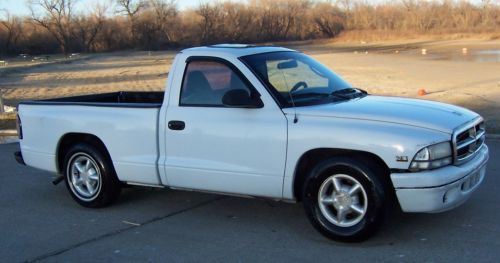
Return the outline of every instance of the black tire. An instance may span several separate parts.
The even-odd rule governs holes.
[[[372,235],[379,226],[385,215],[386,203],[386,194],[387,188],[379,176],[383,176],[375,164],[363,163],[352,158],[336,157],[322,161],[312,169],[304,185],[303,194],[303,203],[307,216],[314,227],[323,235],[333,240],[345,242],[359,242],[365,240]],[[346,194],[356,186],[360,185],[363,189],[357,189],[352,195]],[[335,191],[335,188],[341,188],[341,191]],[[351,209],[353,204],[355,209]],[[320,194],[322,202],[320,203]]]
[[[121,186],[110,160],[98,147],[85,143],[80,143],[71,147],[66,154],[64,160],[64,175],[67,189],[74,200],[84,207],[95,208],[107,206],[117,200],[121,192]]]

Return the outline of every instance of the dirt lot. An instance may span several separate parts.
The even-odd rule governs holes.
[[[479,112],[485,117],[490,132],[500,133],[500,52],[500,40],[455,40],[447,41],[397,42],[344,44],[332,43],[321,43],[292,46],[313,56],[337,72],[354,85],[375,94],[410,97],[434,100],[461,105]],[[7,104],[14,105],[20,100],[56,97],[80,94],[98,93],[123,90],[139,90],[144,91],[163,90],[166,77],[176,51],[166,52],[125,52],[85,55],[74,60],[51,63],[39,63],[23,65],[9,64],[9,68],[0,68],[0,87]],[[424,96],[417,96],[418,89],[425,89],[428,94]],[[426,49],[426,55],[422,55],[422,49]]]
[[[175,52],[118,52],[120,53],[93,54],[70,60],[50,63],[30,64],[10,70],[6,69],[4,73],[0,72],[0,85],[7,103],[15,104],[20,100],[46,98],[95,93],[100,93],[124,90],[139,90],[144,91],[163,90],[167,74]]]

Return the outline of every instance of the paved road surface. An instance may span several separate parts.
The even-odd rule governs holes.
[[[481,187],[467,203],[455,210],[440,214],[398,214],[371,239],[361,244],[346,244],[329,241],[316,232],[308,222],[300,204],[290,204],[257,199],[249,199],[180,191],[137,188],[125,189],[119,202],[111,207],[100,209],[86,209],[77,205],[67,193],[64,184],[53,186],[51,181],[52,174],[17,165],[11,155],[18,148],[17,144],[0,145],[0,262],[41,261],[69,261],[73,262],[106,261],[129,262],[136,261],[170,262],[174,261],[285,262],[355,262],[359,261],[392,262],[453,262],[460,261],[483,262],[498,262],[500,258],[500,141],[489,141],[491,156],[487,177]]]

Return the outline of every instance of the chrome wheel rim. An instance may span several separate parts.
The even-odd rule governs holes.
[[[77,153],[71,157],[69,162],[67,174],[68,174],[69,185],[73,193],[80,199],[86,201],[91,201],[95,199],[100,191],[101,187],[101,174],[100,170],[98,166],[91,156],[87,154],[83,153]]]
[[[342,174],[337,174],[329,177],[324,181],[319,190],[318,195],[318,204],[322,214],[329,222],[337,226],[344,227],[350,227],[360,222],[366,214],[368,202],[366,191],[360,183],[354,178],[348,175]]]

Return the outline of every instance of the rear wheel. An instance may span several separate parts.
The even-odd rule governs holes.
[[[305,184],[303,194],[304,207],[310,221],[318,231],[327,237],[338,241],[353,242],[364,240],[374,233],[381,222],[385,211],[386,189],[379,177],[377,165],[367,165],[351,158],[338,157],[326,160],[318,164],[311,172]]]
[[[73,199],[81,205],[87,207],[102,207],[108,205],[117,199],[121,191],[120,183],[117,177],[109,159],[98,149],[91,145],[82,143],[72,146],[65,156],[64,167],[64,174],[67,188]]]

